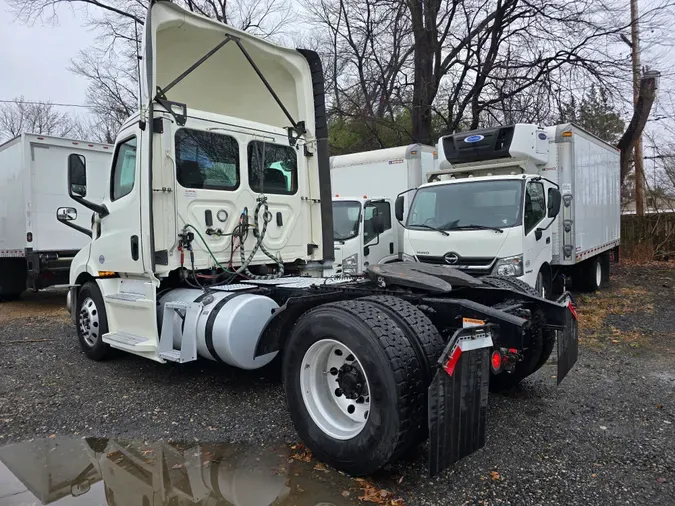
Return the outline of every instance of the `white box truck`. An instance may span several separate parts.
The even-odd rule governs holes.
[[[331,183],[333,194],[333,221],[335,261],[334,266],[336,275],[361,273],[370,265],[400,260],[402,249],[402,227],[394,216],[394,201],[400,193],[418,186],[426,180],[426,174],[436,169],[437,155],[435,147],[417,144],[330,157]]]
[[[69,157],[83,157],[90,168],[86,189],[92,200],[103,200],[106,173],[112,157],[112,146],[98,143],[31,134],[23,134],[0,145],[0,299],[9,300],[17,297],[27,288],[35,290],[57,284],[67,284],[71,258],[88,242],[87,237],[75,230],[64,228],[57,220],[55,213],[60,206],[67,206],[76,219],[71,223],[90,231],[92,214],[79,204],[74,204],[68,194],[66,183]]]
[[[102,201],[90,200],[81,173],[91,170],[75,157],[70,158],[68,190],[72,200],[96,212],[96,233],[71,262],[68,304],[82,351],[93,360],[104,360],[116,348],[159,363],[196,361],[199,357],[244,369],[260,369],[280,355],[288,410],[298,433],[315,456],[336,468],[355,475],[371,474],[429,437],[430,474],[436,474],[485,444],[488,389],[511,387],[541,367],[558,343],[558,382],[565,376],[577,360],[578,324],[567,293],[556,302],[533,296],[509,278],[474,279],[458,270],[406,262],[369,265],[363,277],[330,277],[334,252],[331,180],[322,65],[317,52],[285,48],[163,1],[151,3],[146,17],[141,100],[144,106],[121,127],[108,173],[111,182]],[[57,215],[64,224],[73,221],[73,214],[61,209]],[[533,322],[522,317],[528,314],[542,315]],[[468,321],[482,320],[479,326],[463,325]]]
[[[619,154],[617,149],[573,124],[564,124],[548,127],[526,124],[507,126],[460,133],[440,138],[438,143],[439,170],[429,175],[430,182],[417,189],[405,226],[404,251],[412,260],[455,267],[475,275],[497,274],[519,278],[546,295],[559,290],[569,276],[576,288],[596,290],[609,278],[610,252],[617,260],[620,237],[620,177]]]

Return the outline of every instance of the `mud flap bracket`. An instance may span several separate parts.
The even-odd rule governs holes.
[[[429,473],[432,478],[462,458],[483,447],[486,439],[486,425],[489,379],[489,355],[493,344],[492,337],[497,328],[492,325],[459,329],[449,341],[439,360],[437,371],[428,389],[429,459]]]

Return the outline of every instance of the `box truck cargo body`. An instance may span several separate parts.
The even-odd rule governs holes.
[[[401,259],[402,245],[402,228],[394,215],[394,202],[399,193],[420,185],[426,178],[426,173],[436,170],[436,147],[417,144],[331,157],[331,184],[333,192],[333,218],[335,261],[335,274],[351,274],[360,273],[370,265],[389,262]],[[410,200],[404,195],[405,206]]]
[[[457,267],[475,275],[497,274],[518,277],[543,293],[558,289],[570,276],[575,286],[595,290],[608,279],[610,252],[618,253],[620,238],[620,176],[619,153],[617,149],[573,124],[542,127],[536,125],[519,124],[461,133],[440,138],[438,145],[439,169],[427,175],[429,182],[416,192],[404,235],[404,252],[419,261]]]
[[[66,228],[57,221],[56,209],[67,205],[77,216],[75,223],[89,231],[92,227],[92,212],[78,204],[73,204],[66,190],[68,156],[84,157],[91,168],[87,185],[88,196],[94,201],[103,201],[105,186],[105,175],[112,156],[112,147],[104,144],[51,137],[43,135],[23,134],[0,146],[0,297],[5,299],[14,298],[27,288],[37,289],[56,284],[67,283],[71,258],[90,241],[87,236],[71,228]]]

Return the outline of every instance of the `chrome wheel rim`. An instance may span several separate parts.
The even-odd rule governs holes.
[[[347,346],[333,339],[322,339],[311,346],[303,357],[300,373],[300,384],[304,405],[315,424],[327,435],[339,440],[346,440],[357,436],[364,428],[369,418],[371,403],[368,379],[357,357]]]
[[[80,307],[78,322],[81,333],[84,340],[88,346],[93,347],[96,343],[100,334],[99,325],[99,314],[95,303],[91,297],[87,297],[82,303]]]
[[[596,280],[596,286],[599,287],[601,286],[602,278],[602,266],[600,262],[596,262],[596,274],[595,272]]]

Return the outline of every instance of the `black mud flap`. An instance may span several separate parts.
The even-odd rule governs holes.
[[[578,319],[576,311],[570,297],[568,298],[567,303],[569,309],[566,313],[564,330],[558,331],[557,354],[558,352],[557,369],[557,384],[559,385],[577,361],[578,355]]]
[[[486,420],[490,371],[489,366],[490,349],[493,345],[491,336],[494,328],[490,326],[459,329],[450,340],[439,360],[439,366],[428,390],[429,401],[428,406],[429,442],[430,449],[429,460],[429,473],[432,478],[457,461],[483,447],[485,443]]]

